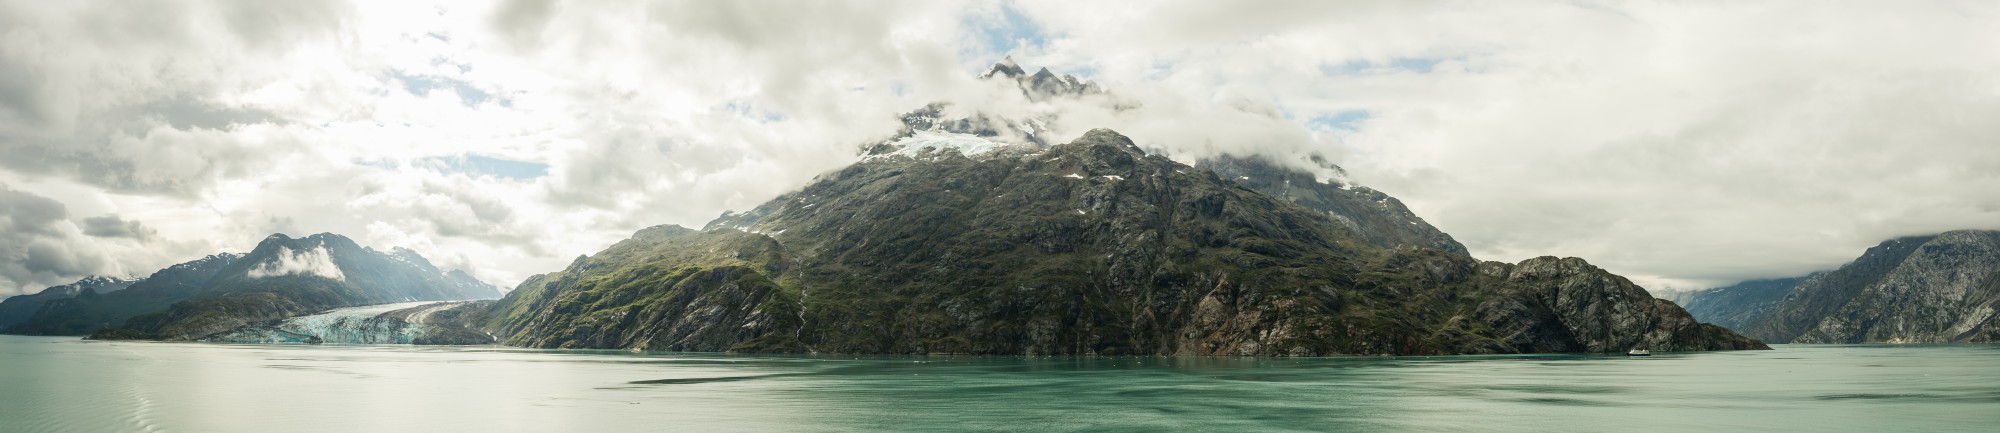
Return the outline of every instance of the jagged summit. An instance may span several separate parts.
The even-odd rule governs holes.
[[[1016,144],[1028,144],[1040,147],[1049,146],[1048,136],[1058,116],[1054,112],[1022,118],[1016,118],[975,111],[967,113],[956,110],[949,103],[933,103],[901,115],[903,129],[886,141],[873,144],[864,149],[863,154],[872,157],[906,156],[915,157],[924,151],[952,149],[969,156]],[[984,80],[1000,80],[1016,88],[1023,99],[1029,102],[1044,102],[1064,98],[1079,98],[1104,92],[1098,85],[1071,75],[1057,75],[1045,67],[1030,75],[1009,56],[994,64],[978,77]]]
[[[1025,97],[1032,101],[1040,102],[1063,97],[1079,97],[1103,92],[1094,82],[1085,81],[1072,75],[1057,75],[1045,67],[1039,69],[1036,73],[1026,77],[1012,76],[1021,87]]]
[[[994,64],[984,73],[978,76],[983,79],[998,76],[1005,76],[1011,78],[1017,78],[1024,75],[1024,70],[1019,66],[1015,62],[1010,55],[1005,57],[1000,61]]]

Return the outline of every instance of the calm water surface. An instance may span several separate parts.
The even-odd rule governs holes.
[[[263,346],[163,343],[88,342],[70,338],[0,336],[0,432],[719,431],[1355,431],[1361,432],[1562,431],[2000,431],[2000,346],[1782,346],[1773,351],[1657,355],[1649,358],[1574,355],[1277,359],[1205,358],[789,357],[388,346]]]

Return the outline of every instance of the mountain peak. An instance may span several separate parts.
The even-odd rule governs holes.
[[[1539,259],[1518,265],[1479,262],[1459,252],[1415,244],[1380,247],[1341,215],[1252,189],[1165,157],[1146,156],[1132,139],[1110,129],[1094,129],[1069,142],[1040,149],[1004,149],[989,157],[928,156],[921,164],[898,159],[860,161],[744,213],[723,215],[705,231],[671,239],[620,241],[584,264],[520,286],[492,310],[505,343],[537,347],[844,353],[1074,355],[1277,355],[1610,352],[1641,345],[1660,351],[1764,348],[1762,344],[1691,319],[1627,281],[1580,260]],[[1352,192],[1342,202],[1388,210],[1389,200]],[[602,320],[629,311],[648,314],[644,320]],[[1552,306],[1554,298],[1585,300]]]
[[[987,71],[979,76],[981,78],[990,78],[996,76],[1005,76],[1011,78],[1018,78],[1026,74],[1024,71],[1009,55],[998,62],[990,66]]]
[[[886,141],[868,144],[861,149],[863,156],[875,156],[893,153],[911,155],[924,149],[945,147],[956,148],[969,157],[1006,145],[1027,144],[1044,147],[1051,145],[1046,136],[1054,127],[1057,118],[1052,114],[1040,114],[1025,118],[1001,116],[983,112],[956,113],[948,109],[950,104],[938,102],[901,114],[903,130]],[[1105,92],[1098,84],[1070,75],[1058,75],[1045,67],[1039,68],[1031,76],[1009,56],[995,63],[977,77],[983,80],[991,79],[1001,86],[1012,86],[1023,98],[1033,102],[1043,102],[1061,98],[1076,98]],[[1003,77],[1008,81],[997,81],[999,77]]]
[[[1078,138],[1063,146],[1082,146],[1088,148],[1102,148],[1106,151],[1093,151],[1092,153],[1102,155],[1110,155],[1121,153],[1128,155],[1117,158],[1126,159],[1143,157],[1148,154],[1133,142],[1130,138],[1110,129],[1104,128],[1097,128],[1089,131]]]
[[[328,243],[339,244],[355,244],[351,239],[339,234],[328,232],[322,232],[306,236],[295,238],[282,233],[274,233],[261,240],[258,247],[268,244],[299,246],[323,245]]]

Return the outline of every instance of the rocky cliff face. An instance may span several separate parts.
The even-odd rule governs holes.
[[[534,277],[497,304],[487,323],[506,343],[530,346],[845,353],[1292,355],[1499,353],[1574,351],[1616,352],[1640,345],[1659,351],[1763,348],[1761,343],[1694,321],[1683,310],[1579,259],[1541,258],[1517,264],[1481,263],[1462,254],[1462,247],[1418,236],[1370,238],[1365,225],[1343,223],[1329,211],[1300,205],[1304,195],[1283,199],[1140,150],[1124,137],[1101,129],[1063,145],[979,147],[973,152],[946,146],[874,157],[743,214],[726,214],[700,232],[677,227],[655,227],[556,273]]]
[[[1802,343],[1897,343],[1990,342],[2000,337],[2000,232],[1967,230],[1889,240],[1867,250],[1860,258],[1835,270],[1802,277],[1776,300],[1770,300],[1771,287],[1693,295],[1687,302],[1691,311],[1711,311],[1718,317],[1736,321],[1745,333],[1768,341]],[[1777,280],[1771,286],[1782,286]]]
[[[1807,343],[1856,343],[1863,342],[1916,343],[1968,341],[1988,342],[2000,334],[2000,277],[2000,232],[1989,231],[1954,231],[1927,238],[1907,238],[1892,242],[1917,245],[1884,272],[1863,274],[1861,281],[1840,282],[1808,280],[1790,294],[1774,317],[1796,318],[1812,311],[1827,311],[1826,315],[1808,326],[1780,328],[1804,330],[1792,342]],[[1844,301],[1818,297],[1848,292],[1837,290],[1815,290],[1824,287],[1859,287]],[[1823,306],[1818,309],[1786,308],[1792,305]]]
[[[448,274],[407,249],[386,253],[365,248],[340,235],[320,234],[297,239],[275,234],[244,255],[223,254],[171,267],[115,293],[82,296],[51,303],[29,320],[6,330],[10,332],[59,335],[96,334],[106,338],[145,338],[196,339],[248,325],[261,324],[335,308],[401,302],[498,298],[498,289],[467,277]]]

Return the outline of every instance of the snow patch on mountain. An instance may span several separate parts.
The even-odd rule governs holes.
[[[270,261],[258,264],[247,273],[250,278],[263,278],[287,275],[313,275],[335,280],[344,281],[344,274],[331,258],[331,254],[323,244],[310,249],[295,252],[287,247],[280,247],[275,257]]]
[[[870,155],[867,159],[885,158],[894,156],[917,157],[927,151],[955,150],[962,155],[970,157],[985,154],[1013,144],[991,140],[985,137],[969,134],[928,131],[917,131],[911,135],[888,143],[895,151]]]

